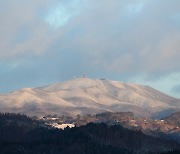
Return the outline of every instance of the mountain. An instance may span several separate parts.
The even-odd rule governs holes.
[[[34,88],[25,88],[18,91],[0,95],[0,112],[7,112],[24,113],[30,116],[35,115],[40,116],[50,114],[67,115],[90,114],[94,114],[102,112],[119,112],[123,111],[124,112],[128,111],[133,112],[136,116],[155,117],[160,117],[168,115],[176,111],[180,111],[180,100],[167,95],[148,86],[145,86],[133,83],[124,83],[116,81],[104,80],[96,80],[85,78],[79,78],[61,83],[57,83],[42,87]]]

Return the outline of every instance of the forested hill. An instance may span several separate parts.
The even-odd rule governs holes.
[[[58,154],[56,153],[67,154],[73,153],[80,154],[95,154],[117,154],[121,153],[123,154],[144,153],[142,154],[151,153],[158,153],[172,151],[179,148],[178,142],[164,140],[159,138],[155,138],[151,136],[148,136],[139,131],[130,130],[119,125],[108,126],[102,123],[100,124],[96,124],[90,123],[84,126],[72,128],[73,129],[67,128],[62,130],[46,127],[42,124],[23,115],[7,114],[0,114],[0,153],[3,154],[7,153],[16,154],[33,154]]]

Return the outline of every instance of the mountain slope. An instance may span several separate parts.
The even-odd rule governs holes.
[[[180,127],[180,112],[176,112],[174,113],[169,116],[164,118],[164,120],[165,120],[169,123],[176,125],[179,127]]]
[[[161,113],[165,114],[180,110],[180,100],[174,98],[160,92],[148,86],[144,86],[133,83],[124,83],[116,81],[102,80],[94,80],[86,78],[78,78],[76,79],[61,83],[57,83],[42,87],[34,88],[27,88],[14,92],[7,94],[0,95],[0,112],[18,112],[25,113],[29,115],[60,114],[69,114],[73,115],[82,114],[90,114],[102,112],[107,111],[117,112],[124,111],[130,111],[135,113],[135,115],[144,116],[161,116]]]

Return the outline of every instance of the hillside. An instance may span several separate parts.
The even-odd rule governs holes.
[[[140,131],[131,130],[123,127],[120,125],[115,125],[109,126],[103,123],[97,124],[90,123],[84,126],[74,128],[70,129],[68,128],[64,130],[55,129],[39,125],[39,122],[31,119],[26,116],[19,115],[13,114],[0,114],[0,136],[1,134],[0,143],[0,153],[3,154],[7,153],[16,154],[32,154],[30,153],[37,154],[55,154],[59,153],[66,154],[72,153],[81,154],[111,154],[109,153],[118,154],[120,153],[125,154],[137,154],[141,153],[146,154],[158,154],[162,152],[166,152],[174,150],[179,150],[179,144],[173,141],[151,136],[146,135]]]
[[[126,128],[133,130],[140,130],[144,133],[148,135],[156,136],[160,136],[166,138],[170,138],[180,142],[180,128],[178,124],[179,119],[177,119],[169,121],[169,118],[167,118],[175,115],[175,113],[174,113],[166,118],[162,119],[156,119],[137,117],[132,114],[134,113],[128,112],[118,112],[114,113],[110,112],[104,112],[106,113],[101,113],[94,115],[90,115],[90,114],[82,116],[78,115],[74,117],[65,116],[49,115],[39,119],[38,120],[43,122],[50,126],[57,128],[61,128],[64,124],[72,124],[79,127],[85,125],[89,123],[105,123],[110,126],[115,125],[120,125]]]
[[[176,112],[164,118],[164,120],[168,122],[169,123],[173,124],[179,127],[180,127],[180,112]]]
[[[168,115],[173,112],[180,110],[180,100],[167,95],[148,86],[139,85],[134,83],[124,83],[116,81],[104,80],[96,80],[85,78],[79,78],[61,83],[57,83],[42,87],[34,88],[27,88],[17,91],[6,94],[0,94],[0,112],[7,112],[24,113],[31,116],[36,115],[41,116],[49,114],[67,115],[88,114],[94,114],[108,111],[111,112],[124,112],[128,111],[133,112],[136,116],[153,117],[160,117]]]

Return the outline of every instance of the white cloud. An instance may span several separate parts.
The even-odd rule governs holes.
[[[58,27],[66,25],[71,18],[73,18],[73,16],[75,16],[80,13],[80,9],[82,8],[80,8],[82,1],[80,0],[75,0],[73,1],[71,0],[67,2],[61,2],[61,1],[56,4],[55,5],[55,6],[51,8],[45,19],[46,22],[52,26],[54,26],[55,28],[59,28]]]

